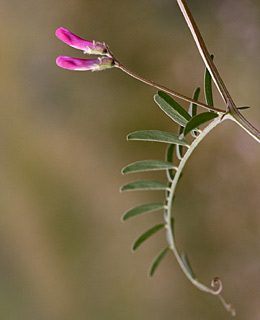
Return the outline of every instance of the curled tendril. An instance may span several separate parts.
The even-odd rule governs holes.
[[[211,292],[213,295],[217,295],[223,305],[226,310],[226,311],[230,312],[232,316],[235,316],[236,314],[235,308],[231,304],[227,303],[220,293],[221,293],[223,288],[222,281],[217,277],[216,277],[212,280],[211,285],[211,287],[216,288],[214,287],[219,287],[215,290],[211,290]]]
[[[232,304],[228,304],[221,295],[218,295],[218,297],[226,310],[226,311],[230,312],[232,316],[236,316],[236,312],[235,309]]]
[[[212,280],[211,285],[212,288],[216,288],[215,290],[211,290],[211,293],[214,295],[219,295],[221,292],[223,288],[222,281],[221,282],[220,278],[216,277]]]

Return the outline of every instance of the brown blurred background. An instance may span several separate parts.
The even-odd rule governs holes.
[[[0,4],[0,94],[1,98],[0,139],[0,319],[16,320],[65,320],[134,319],[165,320],[230,319],[218,300],[195,289],[185,278],[171,254],[166,257],[152,280],[147,279],[147,270],[154,257],[166,244],[163,232],[153,237],[133,255],[130,249],[131,243],[143,231],[161,220],[161,212],[137,218],[123,224],[119,218],[128,208],[144,202],[162,200],[162,192],[119,193],[120,185],[138,178],[157,178],[165,182],[164,173],[121,176],[120,169],[130,162],[148,158],[163,159],[165,146],[147,143],[127,142],[125,137],[130,132],[142,129],[155,129],[176,132],[176,127],[159,109],[153,101],[154,90],[132,79],[118,70],[99,72],[72,72],[58,68],[54,63],[58,54],[82,57],[82,53],[67,46],[54,37],[55,30],[62,26],[89,40],[105,41],[119,60],[133,70],[144,76],[190,96],[196,86],[202,85],[204,66],[177,5],[174,0],[116,0],[32,1],[2,0]],[[219,276],[224,282],[223,294],[237,309],[237,319],[259,320],[260,316],[260,196],[259,170],[260,146],[237,126],[227,121],[215,130],[200,146],[187,166],[178,189],[174,209],[177,241],[181,250],[188,252],[195,273],[207,285],[214,276]],[[238,106],[251,105],[243,114],[260,129],[260,63],[260,5],[258,0],[214,0],[207,1],[189,0],[190,6],[227,85]],[[216,97],[216,103],[220,108],[224,104]]]

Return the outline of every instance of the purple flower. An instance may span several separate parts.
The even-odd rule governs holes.
[[[61,28],[57,29],[56,31],[56,35],[60,40],[74,48],[85,51],[83,52],[89,54],[106,55],[107,53],[107,46],[104,44],[98,42],[85,40],[77,36],[66,29],[61,27]]]
[[[83,50],[84,53],[100,55],[105,55],[108,57],[99,57],[95,59],[81,59],[64,56],[59,56],[56,61],[57,65],[63,68],[71,70],[77,70],[81,71],[90,70],[94,71],[101,70],[109,68],[116,66],[115,60],[111,53],[109,52],[108,47],[104,44],[98,42],[85,40],[75,35],[69,31],[63,28],[56,29],[56,36],[61,40],[67,44],[77,49]]]
[[[65,69],[81,71],[91,70],[92,71],[97,71],[113,67],[114,65],[114,59],[112,58],[105,57],[94,59],[81,59],[64,56],[59,56],[56,60],[57,65]]]

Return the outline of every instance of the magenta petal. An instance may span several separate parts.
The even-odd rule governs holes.
[[[72,33],[68,30],[64,28],[60,28],[56,30],[56,35],[60,40],[69,45],[77,49],[82,50],[86,53],[91,54],[104,54],[106,51],[106,46],[103,44],[98,42],[92,41],[88,41],[81,38]]]
[[[75,35],[66,29],[64,28],[60,28],[56,30],[56,35],[60,40],[69,45],[77,49],[84,50],[88,47],[92,48],[94,47],[93,42],[87,41]]]
[[[62,68],[72,70],[86,71],[87,70],[93,70],[99,69],[100,61],[99,59],[81,59],[64,56],[59,56],[56,60],[57,65],[61,67]]]

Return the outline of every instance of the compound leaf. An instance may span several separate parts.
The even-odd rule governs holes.
[[[161,251],[155,258],[151,265],[150,269],[149,270],[149,276],[152,277],[155,271],[164,257],[165,257],[166,253],[168,252],[170,248],[168,247],[167,247]]]
[[[162,91],[158,91],[158,92],[154,97],[155,102],[156,102],[161,109],[174,121],[178,123],[179,125],[184,126],[185,126],[190,119],[191,117],[185,109],[171,97],[169,95]]]
[[[149,229],[139,236],[135,242],[134,243],[132,248],[134,252],[145,240],[146,240],[158,231],[163,228],[164,228],[165,224],[158,224]]]
[[[122,220],[125,221],[130,218],[136,216],[146,213],[162,209],[163,207],[164,209],[164,204],[162,203],[149,203],[145,204],[139,205],[129,210],[123,215]]]
[[[167,143],[173,144],[177,144],[186,146],[189,144],[183,139],[181,139],[176,135],[170,133],[157,130],[144,130],[142,131],[137,131],[129,134],[127,137],[128,140],[134,140],[151,141]]]
[[[219,116],[218,115],[218,114],[211,112],[206,112],[199,114],[192,118],[191,119],[187,124],[184,130],[184,136],[188,134],[191,130],[195,130],[194,129],[199,127],[200,125],[213,119]]]
[[[164,170],[169,169],[173,169],[176,167],[171,163],[166,161],[160,160],[143,160],[145,161],[140,161],[130,164],[122,169],[122,173],[124,174],[133,172],[146,171]]]
[[[131,182],[121,187],[121,191],[126,191],[143,190],[167,190],[168,188],[166,185],[158,181],[152,180],[136,180],[138,181]]]

